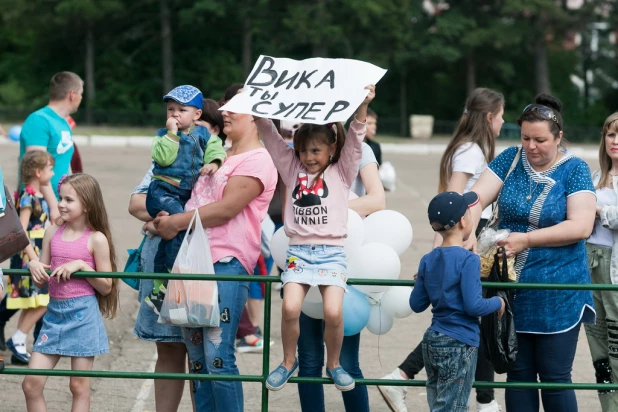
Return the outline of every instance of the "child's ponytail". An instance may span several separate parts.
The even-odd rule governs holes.
[[[333,128],[336,134],[336,149],[332,159],[330,163],[335,163],[338,161],[346,139],[346,132],[342,123],[340,122],[335,122]]]

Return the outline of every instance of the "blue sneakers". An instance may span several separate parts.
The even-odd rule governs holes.
[[[299,366],[298,359],[296,359],[294,364],[291,370],[287,370],[282,364],[269,374],[266,382],[266,388],[272,391],[276,391],[281,390],[297,370]]]
[[[340,366],[339,366],[331,370],[326,367],[326,373],[328,377],[333,380],[335,385],[338,390],[343,391],[349,391],[355,388],[355,382],[353,378]]]

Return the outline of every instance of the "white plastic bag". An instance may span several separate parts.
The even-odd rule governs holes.
[[[386,191],[394,192],[396,187],[396,172],[394,166],[390,162],[386,161],[382,163],[379,169],[379,176]]]
[[[167,290],[158,321],[184,327],[218,327],[220,318],[218,303],[218,289],[216,281],[197,280],[169,280]],[[180,248],[173,267],[172,273],[198,274],[214,274],[213,262],[207,235],[203,227],[197,209],[188,227],[192,227],[195,220],[195,226],[192,232],[188,229]]]
[[[495,248],[497,243],[507,238],[510,234],[510,230],[506,229],[495,230],[494,228],[485,228],[480,234],[477,240],[477,253],[480,255],[484,255],[490,253],[495,254]]]

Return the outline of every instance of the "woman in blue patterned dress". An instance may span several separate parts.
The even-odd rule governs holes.
[[[563,122],[561,114],[562,103],[554,97],[542,94],[537,97],[535,103],[527,106],[517,121],[521,129],[521,148],[511,147],[495,158],[471,190],[479,194],[481,201],[472,211],[477,222],[482,209],[497,200],[499,211],[499,228],[511,230],[510,236],[499,244],[505,247],[507,256],[516,256],[515,266],[519,282],[570,284],[590,284],[590,276],[587,263],[585,241],[593,230],[596,207],[596,196],[589,169],[585,162],[563,148]],[[591,324],[596,322],[591,291],[543,290],[518,289],[514,301],[514,310],[519,350],[515,364],[507,376],[508,382],[545,382],[560,383],[571,382],[571,373],[581,323]],[[545,412],[569,412],[578,411],[574,390],[541,390],[541,397]],[[533,412],[539,411],[539,398],[537,389],[506,389],[506,411]],[[509,169],[519,152],[520,157],[514,169],[504,182]],[[476,247],[474,238],[469,246]]]

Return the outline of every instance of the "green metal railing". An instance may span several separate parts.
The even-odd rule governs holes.
[[[5,368],[2,374],[11,375],[67,376],[122,379],[147,379],[236,381],[262,383],[262,412],[268,412],[268,393],[265,382],[269,372],[270,345],[263,345],[262,375],[226,375],[204,374],[169,373],[113,371],[87,371]],[[76,272],[72,277],[95,277],[118,278],[201,280],[263,282],[269,284],[281,281],[280,277],[276,276],[184,274],[164,273],[83,272]],[[618,390],[618,384],[574,383],[504,382],[487,382],[477,381],[472,385],[476,388],[480,387],[492,388],[547,389],[558,390],[562,389],[583,390]],[[594,284],[550,284],[482,282],[484,287],[495,288],[563,290],[607,290],[618,291],[618,285]],[[355,379],[356,384],[374,386],[401,386],[424,387],[427,381],[419,380]],[[355,285],[414,286],[415,280],[348,279],[347,284]],[[264,301],[264,325],[263,338],[265,342],[270,342],[270,327],[272,292],[270,287],[266,287]],[[304,377],[294,377],[288,382],[308,384],[333,384],[332,380],[324,378]],[[16,269],[4,269],[4,274],[15,275],[30,275],[29,271]]]

